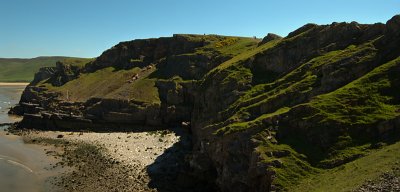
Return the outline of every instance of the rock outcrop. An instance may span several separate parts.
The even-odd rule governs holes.
[[[24,92],[19,105],[13,108],[10,112],[16,114],[26,116],[19,126],[44,129],[87,129],[117,129],[131,125],[158,127],[174,126],[179,125],[183,122],[190,122],[196,85],[196,81],[202,78],[206,73],[225,61],[229,60],[234,54],[223,54],[219,49],[230,45],[218,47],[214,44],[237,38],[212,35],[208,36],[202,35],[175,35],[171,37],[137,40],[121,43],[104,52],[101,56],[83,66],[76,66],[69,63],[57,62],[55,67],[42,69],[36,74],[34,79]],[[135,71],[126,79],[119,79],[124,82],[105,91],[119,90],[115,95],[123,95],[117,98],[105,96],[110,92],[97,93],[96,83],[91,83],[95,86],[80,90],[88,95],[87,99],[74,100],[80,93],[73,90],[64,88],[66,83],[73,81],[79,86],[86,83],[86,79],[79,77],[92,75],[90,81],[101,80],[101,77],[93,77],[95,73],[107,68],[113,68],[113,71]],[[157,99],[150,102],[146,94],[134,94],[130,97],[126,95],[125,89],[141,85],[152,81],[156,90],[153,96]],[[251,46],[255,46],[258,41],[251,39],[243,39]],[[77,122],[72,126],[68,126],[64,123],[57,123],[61,121],[73,121]],[[132,92],[141,92],[141,90],[133,89]],[[239,47],[238,49],[247,49],[247,47]],[[66,102],[69,106],[65,107]]]
[[[222,191],[268,191],[283,190],[311,172],[316,167],[323,169],[336,167],[359,158],[362,154],[353,149],[369,142],[376,142],[397,140],[400,132],[400,96],[399,91],[400,51],[399,16],[395,16],[385,24],[333,23],[329,25],[307,24],[283,38],[270,33],[260,42],[251,38],[192,35],[175,35],[169,38],[138,40],[123,42],[104,52],[100,57],[81,68],[59,63],[56,68],[42,69],[24,92],[20,104],[10,111],[25,116],[19,127],[50,129],[81,129],[98,130],[135,129],[140,132],[138,125],[148,130],[182,125],[191,127],[193,147],[191,154],[185,158],[192,177],[216,186]],[[95,75],[110,67],[108,74],[117,74],[113,80],[122,83],[115,84],[109,83],[110,91],[100,94],[90,87],[84,101],[66,101],[69,95],[64,91],[70,82],[85,84],[83,80],[92,81],[98,79]],[[140,91],[152,92],[146,95]],[[340,155],[344,151],[351,154]],[[73,98],[79,98],[78,92]]]
[[[278,35],[272,33],[268,33],[267,36],[264,37],[262,41],[257,45],[260,46],[274,40],[281,39],[282,39],[282,37]]]
[[[303,104],[309,102],[317,96],[334,91],[364,76],[377,67],[399,56],[398,46],[387,44],[377,47],[387,38],[396,41],[400,39],[392,34],[381,37],[385,32],[385,26],[381,24],[367,25],[362,25],[354,23],[335,23],[327,26],[307,25],[290,34],[274,47],[258,53],[254,57],[244,61],[242,66],[248,66],[247,70],[252,72],[253,76],[240,75],[247,74],[246,68],[242,69],[238,65],[208,75],[204,81],[201,91],[196,94],[195,103],[192,120],[192,129],[195,139],[193,162],[202,162],[206,159],[211,159],[213,169],[218,175],[216,181],[223,191],[266,191],[285,188],[282,186],[273,184],[273,179],[280,176],[276,170],[283,169],[289,171],[298,167],[287,167],[279,161],[272,160],[277,158],[290,159],[294,161],[293,154],[287,154],[282,157],[268,154],[277,152],[273,146],[290,141],[302,143],[307,146],[319,146],[314,150],[329,153],[336,145],[342,136],[348,134],[355,140],[387,140],[389,135],[397,135],[399,130],[395,120],[400,114],[396,113],[391,120],[376,120],[381,124],[356,125],[337,122],[331,120],[321,123],[322,117],[314,116],[320,112]],[[360,157],[358,153],[345,158],[321,162],[318,166],[331,168],[353,160]],[[261,78],[268,84],[255,86],[253,78]],[[209,165],[197,166],[205,173],[212,173]],[[282,115],[277,112],[284,106],[293,108]],[[237,78],[229,81],[226,79],[232,74],[237,74]],[[265,147],[268,152],[259,152]],[[256,76],[261,72],[264,77]],[[352,106],[359,104],[353,103],[347,105]],[[291,144],[295,148],[299,147]]]

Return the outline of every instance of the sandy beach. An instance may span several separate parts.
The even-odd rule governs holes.
[[[26,86],[30,83],[23,82],[0,82],[0,86]]]
[[[62,160],[53,168],[71,168],[72,172],[67,172],[54,180],[54,184],[60,187],[64,191],[156,191],[156,185],[152,184],[151,172],[157,173],[162,169],[166,168],[160,164],[177,164],[170,161],[165,162],[166,159],[171,159],[171,156],[182,156],[179,151],[174,149],[177,143],[182,142],[183,137],[171,131],[105,133],[83,132],[36,131],[27,131],[18,131],[17,134],[23,137],[25,142],[47,146],[52,146],[61,147],[61,151],[46,151],[47,154],[58,157]]]

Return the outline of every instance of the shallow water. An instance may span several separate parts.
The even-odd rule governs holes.
[[[23,90],[24,90],[25,86],[1,86],[0,84],[0,123],[9,123],[17,121],[16,117],[11,116],[7,115],[7,113],[10,107],[14,106],[19,100]]]
[[[54,163],[54,160],[47,156],[44,151],[43,148],[35,145],[25,144],[19,136],[9,135],[4,131],[5,126],[0,126],[0,191],[25,192],[49,191],[49,186],[46,182],[46,180],[53,172],[48,170],[51,163]],[[16,121],[20,118],[9,116],[7,113],[10,107],[17,103],[25,86],[0,86],[0,123],[11,123]]]

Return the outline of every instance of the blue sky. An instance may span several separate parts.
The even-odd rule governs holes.
[[[140,38],[170,36],[175,33],[215,34],[264,37],[269,31],[284,36],[290,32],[307,23],[327,24],[337,21],[368,23],[385,22],[396,14],[400,14],[400,0],[278,0],[246,0],[203,0],[199,1],[183,0],[87,0],[0,0],[0,57],[15,58],[29,58],[39,56],[63,56],[94,57],[98,56],[105,50],[120,42]]]

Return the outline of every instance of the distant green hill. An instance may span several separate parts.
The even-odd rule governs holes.
[[[61,61],[67,59],[79,59],[81,58],[64,57],[56,56],[54,57],[38,57],[30,59],[7,58],[0,58],[0,82],[30,82],[33,78],[35,73],[42,67],[55,66],[56,61]]]

